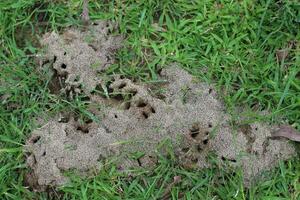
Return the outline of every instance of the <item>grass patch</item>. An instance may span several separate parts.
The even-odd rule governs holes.
[[[300,30],[300,4],[296,1],[214,1],[210,0],[200,1],[166,1],[142,0],[140,1],[90,1],[90,9],[91,19],[109,19],[118,22],[120,33],[126,37],[125,46],[117,55],[118,62],[110,69],[109,73],[121,73],[126,76],[145,81],[155,81],[159,69],[172,62],[178,62],[195,76],[205,81],[215,83],[224,97],[227,107],[233,113],[236,106],[246,106],[256,111],[267,110],[270,114],[268,121],[290,123],[300,130],[300,52],[299,48]],[[84,103],[79,99],[69,102],[50,94],[47,88],[48,80],[46,74],[37,70],[33,59],[38,51],[37,37],[46,31],[59,30],[72,25],[80,26],[79,16],[81,11],[82,1],[76,0],[69,1],[3,0],[0,4],[0,137],[0,199],[49,199],[48,193],[34,193],[23,186],[23,176],[26,171],[22,149],[26,138],[34,126],[31,119],[47,111],[55,112],[69,108],[84,115]],[[182,181],[171,189],[170,198],[177,199],[183,194],[185,199],[299,199],[299,190],[300,164],[299,159],[289,161],[268,173],[269,179],[258,183],[249,189],[242,188],[242,174],[226,169],[214,168],[205,171],[193,172],[181,169],[169,160],[162,158],[159,166],[151,172],[145,171],[135,172],[140,175],[133,178],[124,177],[112,167],[108,167],[95,177],[83,180],[74,177],[72,184],[59,190],[62,194],[51,193],[53,199],[98,199],[157,199],[162,197],[175,176],[181,176]],[[276,55],[276,51],[290,47],[288,55],[285,59],[279,60]]]

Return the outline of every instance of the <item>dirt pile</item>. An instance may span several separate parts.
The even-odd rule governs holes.
[[[40,43],[45,47],[45,51],[41,65],[47,67],[50,62],[51,68],[54,72],[54,76],[52,82],[52,87],[57,90],[58,88],[72,98],[74,95],[82,93],[89,94],[95,87],[99,81],[98,73],[108,68],[114,61],[113,55],[116,50],[121,47],[122,36],[114,36],[110,33],[115,29],[115,25],[106,21],[96,21],[86,30],[80,30],[73,28],[67,30],[61,35],[54,32],[45,34]]]
[[[230,118],[212,86],[198,81],[185,71],[176,65],[172,65],[162,70],[160,77],[165,83],[155,87],[141,83],[135,83],[130,80],[120,76],[115,76],[108,82],[104,83],[97,74],[97,69],[92,69],[87,66],[99,59],[102,60],[101,41],[96,51],[80,39],[75,40],[69,45],[82,46],[82,48],[74,50],[69,46],[69,50],[65,56],[63,48],[60,44],[63,40],[64,35],[51,34],[46,41],[52,41],[48,53],[57,55],[55,61],[52,66],[57,72],[56,76],[60,77],[67,73],[64,89],[68,90],[74,80],[69,77],[79,76],[84,89],[79,91],[87,94],[92,102],[102,106],[100,110],[91,108],[91,112],[100,119],[100,123],[88,120],[83,123],[71,116],[67,116],[54,118],[42,127],[34,131],[27,142],[26,150],[28,154],[27,163],[32,168],[34,176],[40,186],[59,185],[65,184],[68,180],[64,175],[64,171],[75,170],[85,174],[94,169],[100,169],[107,159],[115,158],[120,169],[128,169],[132,167],[147,167],[155,165],[157,161],[156,155],[159,145],[169,142],[172,146],[179,163],[186,167],[201,168],[210,166],[208,158],[212,152],[221,163],[228,163],[233,166],[242,166],[245,174],[245,183],[262,171],[271,168],[280,160],[290,158],[295,152],[293,146],[284,140],[272,140],[268,138],[275,127],[257,123],[242,126],[237,130],[233,129],[228,122]],[[86,37],[78,32],[74,35],[80,38]],[[104,54],[106,56],[108,47],[104,44]],[[105,96],[101,88],[108,88]],[[100,70],[105,69],[106,64],[99,66]],[[61,69],[62,64],[68,65],[66,69]],[[100,41],[96,36],[95,41]],[[78,51],[82,51],[80,55]]]

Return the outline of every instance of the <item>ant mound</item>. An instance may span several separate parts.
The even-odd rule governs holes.
[[[209,153],[214,153],[219,162],[242,167],[244,172],[245,183],[248,184],[252,177],[259,175],[264,170],[269,169],[282,160],[292,157],[295,153],[294,147],[285,140],[270,140],[271,132],[275,127],[271,127],[265,124],[257,123],[242,126],[236,132],[229,124],[229,118],[211,86],[196,81],[186,71],[173,66],[162,71],[162,77],[168,82],[160,87],[164,92],[160,95],[152,88],[142,84],[135,84],[131,80],[118,77],[109,84],[110,94],[110,99],[101,96],[91,95],[91,101],[102,104],[100,111],[94,111],[95,116],[101,118],[100,122],[95,122],[91,120],[81,123],[73,118],[54,118],[37,130],[33,131],[32,136],[28,139],[26,149],[29,154],[27,162],[32,169],[39,186],[62,185],[68,182],[68,178],[63,175],[65,171],[76,170],[82,174],[86,174],[92,170],[100,170],[109,158],[116,158],[120,169],[129,169],[133,167],[148,167],[153,166],[158,162],[156,157],[158,148],[167,141],[171,143],[179,163],[186,167],[202,168],[211,166],[208,160]],[[105,103],[114,100],[113,104]]]
[[[88,96],[91,102],[90,111],[98,121],[88,120],[81,121],[74,116],[53,117],[40,128],[34,130],[26,143],[27,163],[31,169],[30,176],[39,188],[64,185],[70,181],[64,174],[68,171],[73,170],[84,176],[99,170],[109,161],[113,159],[121,171],[137,167],[148,167],[155,166],[158,160],[157,153],[168,153],[167,147],[171,146],[178,163],[187,168],[206,168],[211,166],[209,160],[212,153],[220,163],[237,167],[242,167],[246,186],[250,183],[252,178],[257,176],[263,171],[275,166],[279,161],[290,158],[296,153],[292,144],[285,140],[276,140],[270,139],[272,130],[276,128],[263,123],[255,123],[241,126],[236,130],[229,124],[230,118],[212,86],[194,79],[190,74],[174,64],[162,70],[159,78],[165,83],[158,85],[152,85],[134,82],[121,76],[113,76],[110,81],[104,83],[98,75],[98,70],[105,70],[110,61],[105,58],[119,46],[120,37],[108,35],[107,22],[99,22],[88,31],[84,32],[69,30],[60,36],[54,33],[46,34],[43,42],[48,47],[47,54],[52,60],[49,67],[56,71],[53,77],[63,82],[60,88],[70,95],[83,94]],[[91,46],[84,39],[88,35],[95,32]],[[71,32],[73,36],[70,41],[65,39],[65,34]],[[102,64],[95,68],[90,66],[97,61]],[[75,81],[77,75],[80,85]],[[97,110],[92,106],[97,105]]]
[[[62,92],[71,98],[77,94],[83,93],[88,95],[100,80],[98,74],[109,67],[114,61],[113,53],[121,47],[122,37],[111,35],[115,28],[115,25],[106,21],[97,21],[92,24],[85,30],[80,31],[74,28],[67,29],[62,35],[57,34],[56,32],[46,33],[40,42],[45,48],[45,52],[42,59],[40,59],[40,64],[42,68],[47,68],[49,65],[54,74],[51,82],[50,83],[50,89],[57,93]]]

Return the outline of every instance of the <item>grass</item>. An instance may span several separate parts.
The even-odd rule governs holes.
[[[89,5],[92,20],[101,19],[109,19],[118,22],[120,33],[126,37],[125,46],[117,55],[117,64],[110,68],[109,73],[121,73],[126,76],[144,81],[152,81],[157,79],[157,71],[171,62],[177,62],[195,76],[205,81],[214,83],[223,95],[228,110],[235,116],[235,106],[245,106],[253,111],[268,110],[269,114],[264,120],[275,123],[289,123],[300,130],[300,48],[299,44],[300,34],[300,3],[295,0],[277,1],[273,0],[259,1],[246,0],[242,1],[217,1],[207,0],[199,1],[151,0],[129,1],[97,1],[91,0]],[[266,174],[269,179],[259,181],[250,189],[242,188],[242,173],[226,168],[215,167],[204,171],[191,171],[182,169],[169,159],[161,158],[160,163],[153,171],[143,170],[132,173],[138,176],[130,177],[118,173],[112,165],[95,176],[84,180],[74,176],[71,184],[51,193],[35,193],[24,187],[23,180],[26,168],[22,147],[34,125],[31,119],[48,111],[55,112],[68,108],[84,114],[86,105],[79,99],[69,102],[50,94],[47,88],[48,75],[36,70],[34,56],[38,51],[37,39],[42,33],[54,30],[59,31],[71,25],[80,26],[79,16],[81,11],[82,1],[76,0],[69,1],[1,0],[0,6],[0,95],[6,95],[0,106],[0,199],[157,199],[163,196],[174,176],[181,176],[182,181],[172,189],[170,199],[176,199],[183,195],[185,199],[300,199],[300,159],[289,160]],[[283,60],[276,59],[276,50],[286,48],[291,41],[297,41],[295,47],[289,51],[288,57]]]

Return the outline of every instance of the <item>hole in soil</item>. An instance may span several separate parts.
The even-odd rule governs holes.
[[[66,53],[65,51],[63,55],[66,55]]]
[[[142,114],[145,119],[147,119],[149,117],[148,113],[147,113],[144,111],[143,110]]]
[[[196,148],[198,152],[202,152],[203,150],[203,149],[199,143]]]
[[[141,107],[140,108],[148,106],[147,105],[147,103],[142,100],[141,100],[137,102],[137,107]]]
[[[83,101],[90,101],[90,97],[89,96],[85,96],[80,99]]]
[[[103,127],[107,133],[111,133],[111,131],[108,127],[107,128],[104,124]]]
[[[46,59],[48,60],[43,61],[42,66],[46,65],[46,64],[50,63],[50,60]]]
[[[67,65],[66,67],[66,64],[62,63],[64,64],[61,64],[61,68],[66,69]]]
[[[95,26],[100,25],[98,23],[94,22],[93,25]]]
[[[112,97],[112,98],[118,101],[123,101],[124,99],[123,95],[122,94],[118,94]]]
[[[78,130],[84,133],[89,133],[89,132],[88,128],[82,126],[78,126],[76,130]]]
[[[111,60],[110,56],[106,56],[106,60],[107,62],[111,61]]]
[[[88,118],[84,120],[84,123],[89,124],[93,122],[93,120],[89,118]]]
[[[117,118],[119,117],[115,114],[114,117]]]
[[[162,68],[159,68],[157,71],[158,75],[161,75],[162,72]]]
[[[141,168],[142,164],[141,161],[139,160],[141,159],[137,159],[138,164]]]
[[[208,123],[208,127],[210,128],[214,127],[212,125],[212,123]]]
[[[120,75],[120,79],[124,79],[126,77],[124,75]]]
[[[118,88],[118,89],[122,89],[122,88],[126,87],[126,83],[121,83]]]
[[[210,88],[209,87],[208,93],[211,94],[213,90]]]
[[[57,56],[54,56],[53,61],[53,63],[55,63],[57,59]]]
[[[80,81],[80,76],[77,75],[74,80],[74,82],[76,82]]]
[[[237,159],[232,159],[226,158],[223,156],[220,158],[224,161],[227,161],[234,162],[235,164],[236,160]]]
[[[190,130],[190,135],[192,138],[196,138],[199,134],[200,129],[196,126],[193,126]]]
[[[207,145],[209,140],[208,139],[204,139],[206,140],[203,140],[203,144]]]
[[[46,151],[44,151],[42,155],[43,156],[47,155],[46,154]]]
[[[137,90],[135,89],[130,89],[128,92],[130,93],[131,97],[135,96],[137,94]]]
[[[31,140],[32,143],[35,144],[42,138],[39,136],[34,136]]]
[[[90,44],[87,45],[90,47],[95,51],[97,51],[97,49],[94,45]]]
[[[131,103],[129,102],[125,102],[124,104],[124,108],[125,110],[129,110],[131,106]]]
[[[152,113],[156,113],[155,109],[152,107],[150,109]]]
[[[190,149],[186,147],[181,149],[183,151],[181,152],[187,153],[189,150]]]
[[[105,158],[101,153],[97,159],[98,162],[103,161]]]

